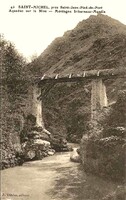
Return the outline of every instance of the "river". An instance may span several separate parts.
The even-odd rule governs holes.
[[[74,163],[70,161],[70,156],[71,152],[66,152],[62,153],[56,153],[55,155],[47,157],[40,161],[27,162],[22,166],[6,169],[1,172],[1,183],[2,200],[101,200],[103,196],[107,195],[110,192],[114,191],[117,185],[111,182],[92,175],[90,174],[86,174],[79,163]]]

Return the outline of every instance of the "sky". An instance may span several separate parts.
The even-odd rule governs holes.
[[[34,56],[39,56],[55,38],[63,35],[66,31],[74,28],[78,23],[84,19],[86,19],[91,15],[88,13],[72,13],[59,13],[55,13],[56,9],[50,7],[61,7],[59,6],[71,7],[71,6],[80,8],[80,6],[84,7],[88,6],[88,7],[92,6],[93,7],[97,6],[98,7],[102,7],[102,9],[96,9],[99,10],[103,10],[107,13],[102,13],[118,20],[124,24],[126,24],[126,13],[125,9],[126,1],[124,0],[117,0],[110,3],[110,0],[53,0],[0,0],[0,33],[4,35],[5,39],[10,41],[14,43],[18,51],[22,54],[29,60]],[[24,12],[9,12],[10,8],[14,6],[13,10],[18,10],[21,5],[26,6],[26,5],[35,6],[48,6],[50,9],[46,11],[53,11],[48,13],[39,12],[39,8],[35,11],[37,12],[33,12],[33,8],[30,8],[31,12],[26,13],[26,9],[23,8]],[[66,10],[65,8],[60,10]],[[71,9],[66,9],[69,10]],[[85,9],[80,9],[83,10]]]

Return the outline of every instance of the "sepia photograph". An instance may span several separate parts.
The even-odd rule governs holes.
[[[116,1],[112,3],[108,0],[63,0],[8,0],[1,0],[0,5],[0,97],[0,122],[1,126],[0,145],[0,200],[126,200],[126,21],[125,0]]]

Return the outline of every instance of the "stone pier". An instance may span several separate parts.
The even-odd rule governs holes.
[[[44,129],[44,124],[42,114],[42,99],[41,101],[39,97],[41,96],[41,88],[37,87],[37,85],[34,85],[33,87],[33,91],[32,106],[32,113],[36,118],[37,127],[38,126],[42,126]]]
[[[98,79],[93,79],[92,82],[91,98],[91,119],[95,120],[96,119],[97,119],[98,110],[99,112],[103,107],[107,107],[108,103],[106,92],[106,87],[102,79],[100,78],[96,78]]]
[[[42,105],[41,92],[41,88],[37,86],[39,85],[35,84],[33,85],[29,88],[29,101],[27,103],[27,110],[28,110],[27,114],[31,114],[35,116],[36,118],[36,124],[38,127],[42,127],[45,134],[46,133],[48,135],[52,134],[47,130],[46,129],[44,125],[42,110],[43,106]]]

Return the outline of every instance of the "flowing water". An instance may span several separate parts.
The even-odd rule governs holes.
[[[70,161],[70,156],[71,152],[67,152],[63,153],[57,153],[53,156],[47,157],[40,161],[27,162],[22,166],[12,168],[1,171],[1,188],[2,200],[101,200],[103,196],[107,195],[110,192],[114,191],[117,185],[109,181],[104,180],[90,174],[86,174],[79,163],[74,163]]]

